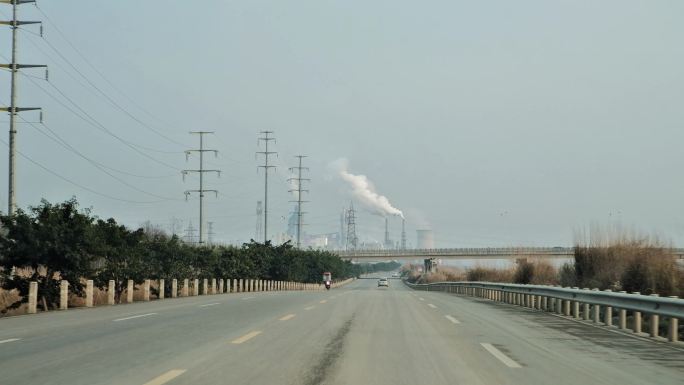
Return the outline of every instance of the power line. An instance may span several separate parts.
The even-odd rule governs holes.
[[[297,171],[297,177],[290,178],[288,181],[296,181],[297,185],[297,189],[292,189],[288,191],[297,193],[297,201],[293,201],[297,203],[297,234],[296,245],[299,249],[301,245],[301,237],[303,222],[302,224],[303,215],[302,208],[302,204],[309,201],[302,201],[302,194],[305,192],[309,193],[309,190],[303,189],[303,183],[311,180],[307,178],[302,178],[302,171],[309,171],[308,167],[302,167],[303,158],[307,157],[304,155],[298,155],[294,157],[298,159],[298,166],[292,167],[290,169],[291,172]]]
[[[264,165],[258,166],[258,169],[263,167],[264,171],[265,182],[264,195],[264,244],[268,241],[268,180],[269,169],[277,167],[273,165],[269,165],[269,159],[270,155],[276,155],[277,157],[277,152],[269,152],[269,145],[271,141],[277,140],[269,135],[273,135],[273,131],[261,131],[260,133],[262,136],[258,138],[258,145],[263,141],[265,144],[265,151],[260,151],[255,154],[264,156]]]
[[[218,190],[204,190],[204,173],[215,172],[220,175],[221,170],[210,170],[204,169],[204,152],[212,152],[217,156],[218,150],[204,149],[204,135],[213,134],[213,132],[207,131],[194,131],[189,133],[199,135],[200,143],[199,149],[186,150],[186,160],[192,152],[199,152],[200,162],[199,169],[188,169],[181,171],[184,177],[189,173],[199,173],[199,190],[189,190],[185,191],[186,198],[193,192],[199,193],[199,242],[200,244],[204,243],[204,233],[203,229],[204,225],[203,220],[203,214],[204,206],[203,208],[204,194],[206,192],[214,192],[218,196]]]

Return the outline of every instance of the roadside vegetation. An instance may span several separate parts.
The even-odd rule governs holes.
[[[429,274],[421,274],[413,270],[408,274],[408,279],[413,282],[422,283],[445,281],[480,281],[528,284],[559,285],[566,287],[595,288],[602,290],[609,289],[616,291],[639,292],[646,295],[657,294],[664,296],[680,296],[684,294],[684,266],[678,264],[677,260],[670,247],[645,237],[621,236],[606,240],[594,238],[593,242],[579,243],[574,248],[573,260],[558,267],[545,260],[520,257],[514,267],[506,268],[495,268],[479,266],[467,269],[458,269],[446,267],[440,267],[437,272]]]
[[[55,309],[58,305],[60,280],[68,280],[71,293],[76,297],[83,294],[86,279],[93,279],[97,288],[105,289],[109,280],[116,280],[115,299],[119,303],[128,278],[139,284],[145,279],[164,279],[169,292],[172,279],[235,278],[278,280],[314,283],[320,282],[322,272],[329,271],[336,280],[357,276],[376,267],[354,265],[329,252],[314,250],[297,250],[289,242],[278,246],[251,241],[240,246],[197,246],[184,243],[180,239],[153,228],[130,229],[118,223],[112,218],[104,220],[92,215],[89,209],[80,209],[76,200],[53,204],[46,201],[25,211],[20,210],[13,216],[0,215],[0,314],[11,313],[27,301],[29,281],[37,281],[39,286],[39,306],[44,310]]]

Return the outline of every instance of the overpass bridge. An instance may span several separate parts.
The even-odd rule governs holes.
[[[336,252],[342,259],[351,260],[379,261],[384,260],[406,260],[430,258],[451,259],[481,259],[485,260],[490,259],[508,259],[531,258],[562,259],[573,258],[573,247],[509,247],[507,248],[453,248],[431,249],[385,249],[363,250],[345,250]],[[674,253],[680,260],[684,260],[684,249],[674,249]]]

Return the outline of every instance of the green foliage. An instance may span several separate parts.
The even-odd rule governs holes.
[[[146,279],[164,279],[168,290],[173,279],[232,278],[265,279],[314,283],[321,282],[323,272],[330,271],[334,279],[343,279],[359,275],[362,268],[327,251],[295,249],[289,242],[281,245],[264,244],[252,241],[240,247],[226,246],[206,246],[198,247],[181,242],[176,236],[170,236],[158,231],[133,230],[119,224],[113,219],[102,220],[90,216],[89,210],[79,211],[77,201],[73,199],[60,204],[53,205],[45,201],[25,212],[20,210],[13,216],[0,216],[2,231],[0,235],[0,282],[5,290],[17,289],[23,299],[10,307],[17,307],[26,301],[29,281],[38,281],[40,294],[46,309],[57,307],[59,295],[59,278],[68,280],[73,291],[80,294],[83,289],[82,279],[93,278],[97,287],[106,288],[110,280],[115,280],[115,301],[119,301],[129,279],[139,283]],[[27,273],[10,276],[13,267]]]
[[[0,239],[0,266],[9,271],[14,267],[26,273],[4,278],[1,287],[6,290],[18,289],[24,298],[28,291],[28,282],[37,280],[42,304],[46,310],[57,306],[59,295],[59,286],[57,278],[68,280],[71,288],[79,294],[83,289],[82,278],[93,274],[91,266],[98,248],[94,231],[93,220],[88,210],[79,211],[76,200],[72,199],[63,203],[53,205],[43,200],[39,206],[32,207],[26,212],[20,210],[13,216],[0,216],[4,234]],[[10,304],[10,308],[16,308],[27,299]]]

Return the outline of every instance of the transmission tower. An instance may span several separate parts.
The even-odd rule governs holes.
[[[302,188],[304,183],[311,180],[307,178],[302,178],[302,171],[309,171],[309,167],[303,167],[302,164],[303,158],[307,157],[304,155],[298,155],[294,157],[298,159],[298,166],[289,168],[291,172],[296,173],[297,177],[289,178],[288,181],[296,181],[298,188],[289,190],[289,192],[297,192],[297,200],[292,202],[297,202],[297,236],[296,245],[299,249],[301,245],[301,238],[303,222],[303,214],[305,214],[302,210],[302,204],[309,202],[302,200],[302,194],[310,191]]]
[[[257,216],[256,225],[255,240],[260,240],[263,236],[263,212],[262,201],[257,201],[256,214]]]
[[[355,211],[353,206],[353,202],[350,202],[350,207],[347,211],[346,215],[347,231],[346,242],[346,246],[347,250],[355,250],[358,245],[358,239],[356,234],[355,225]]]
[[[265,151],[260,151],[255,154],[264,156],[264,164],[257,167],[264,169],[265,184],[264,195],[264,225],[263,229],[264,237],[264,243],[268,242],[268,177],[269,169],[277,167],[273,165],[269,165],[269,158],[272,154],[277,156],[277,152],[269,151],[269,145],[271,141],[275,141],[275,138],[271,137],[274,131],[261,131],[260,134],[263,135],[258,138],[258,145],[263,141],[265,144]]]
[[[18,5],[29,3],[35,3],[35,0],[0,0],[0,3],[12,4],[12,20],[8,21],[0,21],[0,25],[9,25],[12,31],[12,48],[11,63],[7,64],[0,64],[0,68],[6,68],[10,70],[11,74],[11,86],[10,107],[1,107],[0,111],[4,111],[8,112],[10,116],[9,139],[9,159],[8,163],[9,167],[8,198],[8,214],[13,215],[16,210],[16,136],[17,132],[16,121],[16,116],[18,112],[33,110],[42,110],[38,107],[17,107],[17,79],[18,71],[23,68],[47,68],[46,65],[17,64],[17,38],[19,27],[23,25],[36,24],[41,24],[41,37],[42,35],[42,23],[39,21],[21,21],[17,20],[18,12]]]
[[[204,243],[204,230],[203,213],[204,209],[203,205],[204,195],[205,192],[214,192],[217,197],[219,191],[215,190],[204,190],[204,174],[210,172],[216,172],[220,177],[220,170],[210,170],[204,169],[204,152],[213,152],[216,157],[219,152],[216,150],[204,149],[204,140],[203,142],[204,135],[213,134],[213,132],[207,131],[194,131],[189,133],[199,135],[200,141],[200,145],[199,149],[193,149],[185,151],[187,161],[191,153],[195,152],[199,153],[200,161],[200,165],[199,169],[187,169],[182,171],[183,179],[189,173],[199,173],[199,190],[189,190],[185,191],[186,199],[194,192],[199,194],[199,242],[200,244]]]
[[[187,243],[196,243],[196,236],[195,234],[197,230],[194,227],[191,221],[190,220],[188,226],[185,231],[186,233],[185,238]]]

